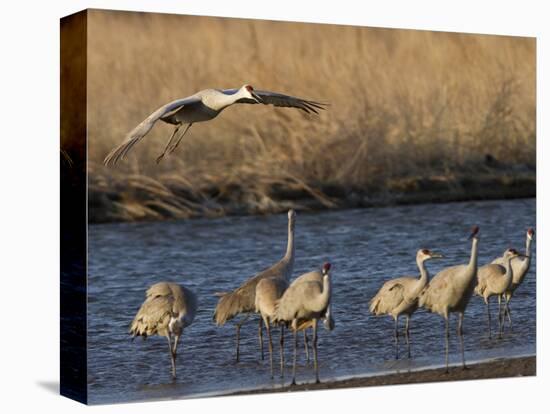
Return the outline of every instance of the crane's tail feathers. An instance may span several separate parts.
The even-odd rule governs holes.
[[[214,322],[219,326],[221,326],[238,314],[240,313],[252,311],[246,304],[243,297],[239,294],[238,290],[234,292],[226,293],[221,296],[216,307],[213,317]],[[252,304],[252,308],[255,306]]]
[[[474,290],[474,294],[478,296],[483,296],[483,294],[485,290],[485,286],[482,286],[481,284],[477,284]]]
[[[378,306],[380,302],[380,299],[377,294],[375,297],[373,297],[369,303],[369,310],[372,314],[377,315],[378,315]]]

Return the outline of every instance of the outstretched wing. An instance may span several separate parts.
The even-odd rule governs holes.
[[[312,112],[318,115],[318,110],[324,110],[328,104],[291,96],[269,91],[255,90],[252,92],[261,98],[263,104],[268,105],[270,104],[279,107],[291,107],[300,109],[308,113]],[[256,100],[248,98],[241,98],[235,102],[237,103],[258,104]],[[222,92],[226,94],[232,94],[238,91],[238,89],[223,90]]]
[[[114,165],[119,161],[125,157],[129,150],[147,134],[158,120],[180,110],[184,106],[199,102],[200,98],[192,96],[187,98],[179,99],[169,103],[161,107],[151,114],[130,132],[122,143],[111,151],[105,158],[103,162],[106,165]]]

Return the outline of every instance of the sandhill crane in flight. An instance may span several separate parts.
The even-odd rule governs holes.
[[[273,349],[271,331],[271,327],[275,313],[275,303],[281,297],[288,286],[287,280],[279,277],[271,277],[260,280],[257,284],[255,295],[255,302],[256,312],[260,313],[262,319],[266,328],[268,339],[268,345],[270,361],[270,368],[271,376],[273,379]],[[284,334],[284,327],[281,323],[280,348],[280,354],[281,374],[282,376],[284,358],[283,354]]]
[[[499,337],[502,337],[504,321],[504,311],[501,306],[501,298],[510,287],[512,283],[513,277],[512,260],[518,257],[526,257],[513,249],[508,249],[503,256],[505,264],[503,265],[492,263],[479,267],[478,272],[478,283],[475,289],[476,294],[483,297],[486,304],[488,321],[489,338],[491,338],[491,328],[490,299],[493,295],[498,297],[498,303]]]
[[[471,251],[469,263],[465,265],[458,265],[446,268],[435,275],[421,294],[419,300],[419,306],[423,307],[432,312],[440,314],[445,320],[445,342],[446,346],[445,353],[446,373],[448,371],[449,329],[449,317],[451,313],[458,313],[458,320],[457,333],[460,340],[462,359],[462,365],[465,370],[463,329],[462,329],[464,313],[474,291],[477,281],[477,263],[478,255],[479,227],[475,226],[472,230],[470,237],[472,241]]]
[[[309,280],[303,281],[297,283],[293,282],[284,293],[280,300],[276,302],[275,321],[284,323],[291,326],[294,336],[293,376],[291,385],[295,385],[297,352],[297,332],[310,326],[313,328],[313,343],[314,367],[316,379],[316,383],[319,383],[319,377],[317,349],[317,321],[326,316],[331,300],[330,263],[325,263],[322,268],[322,283],[319,283],[316,277]],[[303,277],[307,278],[311,275],[306,273]]]
[[[178,341],[184,329],[193,323],[197,308],[197,300],[195,294],[187,288],[175,283],[161,282],[153,285],[146,291],[146,298],[136,315],[130,327],[130,333],[134,336],[142,336],[145,340],[148,336],[155,335],[166,336],[168,340],[172,367],[172,377],[176,378],[176,358]]]
[[[378,292],[370,301],[370,312],[377,316],[380,315],[389,315],[393,317],[394,321],[395,357],[397,360],[399,355],[398,322],[399,316],[403,314],[406,315],[406,322],[405,333],[408,350],[408,357],[411,358],[409,335],[409,324],[411,315],[415,312],[418,307],[418,298],[420,294],[429,282],[429,275],[424,263],[431,259],[444,257],[441,254],[435,253],[427,249],[419,249],[416,255],[416,261],[421,277],[405,276],[390,280],[384,283]]]
[[[510,326],[512,326],[511,314],[510,313],[509,303],[514,294],[515,290],[520,286],[529,270],[531,262],[531,247],[533,238],[535,233],[533,228],[529,228],[526,233],[526,246],[524,258],[517,259],[512,262],[513,279],[511,284],[504,294],[505,304],[505,314],[507,314]],[[505,264],[505,260],[504,256],[495,259],[492,263],[503,265]]]
[[[305,112],[318,114],[318,110],[323,110],[326,104],[269,91],[256,90],[248,83],[237,89],[208,89],[202,90],[188,97],[176,100],[161,107],[151,114],[130,132],[122,143],[108,154],[104,160],[104,165],[113,165],[125,157],[129,150],[147,134],[158,120],[174,125],[175,128],[170,137],[163,152],[157,159],[157,163],[161,161],[164,156],[170,154],[176,149],[184,135],[194,123],[209,121],[215,118],[226,108],[237,103],[274,105],[280,107],[290,107],[297,108]],[[180,136],[176,137],[179,130],[183,124],[188,124]]]
[[[236,324],[236,361],[239,362],[240,352],[239,353],[240,330],[241,325],[249,318],[250,314],[256,312],[255,299],[256,289],[257,285],[260,280],[273,277],[282,279],[288,282],[292,274],[294,263],[295,252],[294,237],[296,217],[296,212],[292,209],[288,211],[288,235],[286,252],[282,259],[270,267],[262,271],[246,281],[233,292],[215,294],[220,297],[213,316],[216,325],[221,326],[239,314],[247,314],[244,318]],[[263,357],[262,320],[263,319],[259,318],[259,335],[261,352]]]

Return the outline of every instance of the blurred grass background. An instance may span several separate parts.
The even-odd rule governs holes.
[[[534,195],[536,143],[536,39],[528,38],[265,21],[93,10],[88,12],[88,136],[90,221],[153,219],[243,213],[264,213],[280,211],[290,206],[305,208],[360,206],[394,202]],[[192,126],[175,153],[158,165],[154,164],[173,128],[160,122],[115,169],[102,166],[104,156],[124,139],[125,134],[159,106],[202,89],[239,87],[243,84],[331,104],[320,116],[307,115],[298,110],[258,105],[239,105],[226,109],[216,120]]]

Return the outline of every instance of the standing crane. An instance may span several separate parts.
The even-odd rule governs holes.
[[[514,249],[508,249],[503,256],[505,262],[504,266],[499,264],[492,263],[479,267],[478,272],[478,283],[475,289],[476,294],[483,297],[486,304],[488,321],[489,338],[491,338],[491,319],[489,299],[493,296],[498,296],[499,337],[502,337],[504,321],[504,310],[501,309],[501,298],[510,287],[512,283],[513,278],[512,259],[519,257],[525,257],[525,255],[520,254]]]
[[[292,328],[294,336],[293,376],[291,384],[295,386],[297,354],[297,332],[301,329],[305,329],[310,326],[313,328],[313,343],[314,367],[316,379],[316,384],[320,382],[319,377],[317,343],[318,343],[317,332],[317,323],[319,319],[326,317],[331,301],[330,263],[325,263],[322,268],[322,283],[319,283],[317,277],[308,273],[302,276],[304,279],[298,283],[299,278],[289,286],[281,298],[276,304],[275,315],[274,321],[284,323]]]
[[[160,120],[175,126],[163,152],[156,159],[157,163],[176,149],[184,135],[194,123],[209,121],[215,118],[226,108],[237,103],[273,105],[279,107],[290,107],[297,108],[305,112],[318,114],[318,110],[325,109],[326,104],[269,91],[255,90],[251,85],[245,84],[239,89],[208,89],[202,90],[188,97],[176,100],[161,107],[151,114],[130,132],[122,143],[111,151],[104,160],[104,165],[113,165],[124,158],[134,145],[140,141],[152,129],[156,122]],[[183,124],[188,124],[181,135],[176,135]]]
[[[510,313],[509,303],[514,294],[515,291],[522,283],[529,270],[531,262],[531,248],[532,242],[535,232],[533,228],[529,228],[526,233],[526,245],[525,254],[523,259],[517,259],[512,262],[513,279],[511,284],[504,294],[505,304],[505,314],[507,314],[510,327],[512,326],[511,314]],[[505,261],[504,255],[492,261],[492,263],[503,265]]]
[[[397,360],[399,356],[398,320],[400,315],[404,314],[406,317],[406,322],[405,333],[408,350],[408,358],[411,358],[409,334],[409,324],[411,315],[415,312],[418,307],[418,298],[420,294],[429,282],[429,275],[424,263],[431,259],[444,257],[441,254],[435,253],[427,249],[419,249],[416,255],[416,263],[420,272],[420,277],[405,276],[390,280],[384,283],[375,296],[371,299],[369,308],[371,313],[377,316],[382,315],[390,315],[394,320],[395,356]]]
[[[280,299],[284,292],[288,288],[288,283],[286,279],[275,277],[271,277],[260,280],[257,284],[255,295],[255,302],[256,312],[260,313],[261,318],[265,325],[268,338],[268,345],[270,360],[270,366],[271,378],[273,378],[273,348],[271,332],[271,327],[275,313],[275,304],[278,299]],[[284,355],[283,356],[284,332],[284,327],[281,323],[280,346],[280,353],[281,375],[283,371]]]
[[[437,313],[445,319],[445,356],[446,372],[448,372],[449,328],[449,317],[451,313],[458,313],[458,318],[457,333],[460,339],[462,359],[462,365],[465,370],[466,367],[464,353],[463,322],[464,313],[474,291],[477,281],[477,268],[478,252],[479,230],[479,226],[474,226],[469,238],[472,240],[471,253],[469,263],[465,265],[458,265],[446,268],[439,272],[426,287],[420,296],[419,301],[419,306],[423,307],[432,312]]]
[[[241,325],[250,317],[250,314],[256,311],[255,298],[257,284],[260,280],[273,277],[289,281],[293,270],[295,254],[294,237],[296,215],[295,211],[291,209],[288,213],[288,236],[286,253],[283,258],[273,265],[257,274],[243,283],[238,288],[231,292],[217,294],[220,298],[214,312],[213,319],[217,326],[222,326],[237,315],[242,314],[247,314],[244,318],[236,324],[236,361],[239,362],[240,354],[239,350],[240,334]],[[262,318],[259,318],[259,336],[261,353],[263,358]]]
[[[176,378],[176,358],[178,341],[185,328],[189,326],[194,320],[197,308],[197,300],[195,294],[187,288],[175,283],[162,282],[152,285],[146,292],[146,298],[144,302],[141,306],[131,324],[130,331],[133,337],[138,336],[142,336],[145,340],[148,336],[155,335],[166,336],[168,340],[172,367],[172,377]]]
[[[292,282],[292,285],[309,282],[316,282],[322,285],[323,281],[323,273],[320,271],[314,271],[303,274]],[[313,320],[308,321],[304,321],[298,326],[297,330],[298,332],[302,331],[304,339],[304,346],[307,364],[309,362],[309,349],[308,344],[309,342],[306,329],[313,328]],[[332,307],[330,302],[325,312],[321,316],[325,329],[332,331],[335,327],[335,322],[332,313]],[[281,364],[285,363],[282,359]],[[280,369],[282,370],[282,364]]]

